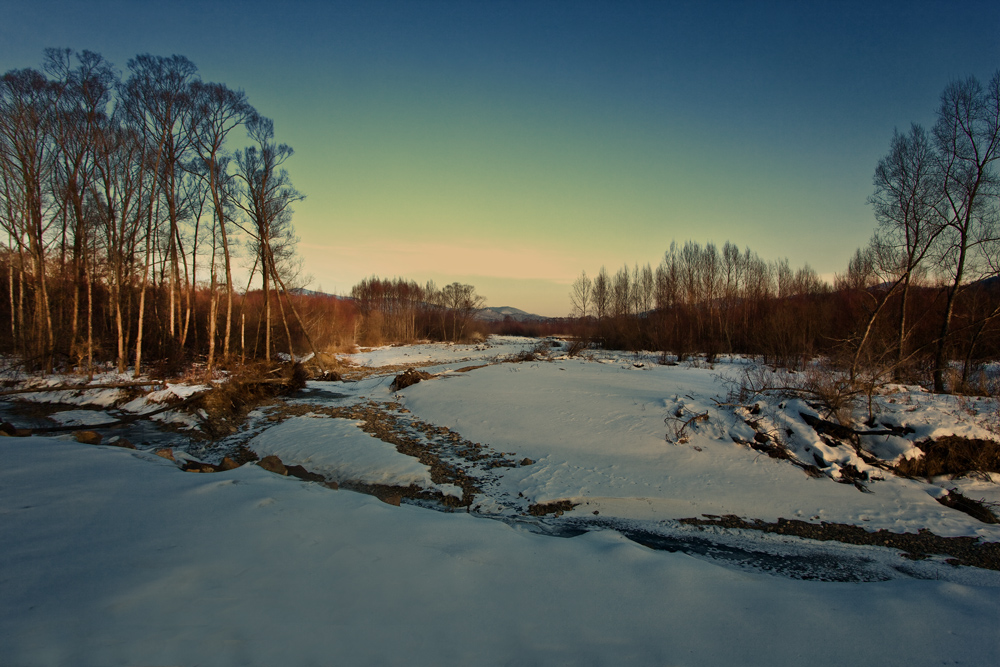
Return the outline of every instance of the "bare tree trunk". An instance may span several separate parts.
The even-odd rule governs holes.
[[[138,325],[136,339],[136,347],[134,377],[139,378],[141,374],[141,363],[144,321],[146,291],[150,265],[152,226],[152,212],[150,211],[147,227],[146,248],[143,275],[141,284],[138,317]]]
[[[184,287],[183,291],[185,300],[185,309],[183,323],[180,328],[178,343],[180,351],[185,348],[188,334],[192,305],[193,282],[189,273],[186,254],[180,252],[183,263],[184,275]],[[180,280],[179,272],[177,285],[179,297],[182,291]],[[178,298],[178,312],[180,312],[180,298]]]
[[[26,286],[25,285],[25,278],[24,261],[19,248],[19,277],[18,304],[17,308],[18,314],[17,318],[20,323],[19,334],[19,345],[21,350],[22,356],[26,356],[27,346],[25,332],[24,305]]]
[[[902,376],[902,366],[906,357],[906,342],[907,304],[911,277],[908,271],[904,277],[901,294],[900,310],[898,324],[897,357],[895,367],[893,371],[894,379],[900,380]]]
[[[208,335],[209,349],[207,363],[207,370],[210,374],[214,365],[216,342],[217,320],[217,288],[215,262],[216,264],[216,250],[217,246],[213,234],[212,252],[210,268],[210,301],[209,308]]]
[[[231,261],[226,232],[224,224],[221,224],[224,257],[226,278],[226,292],[227,306],[225,328],[225,335],[223,343],[223,358],[228,359],[230,355],[230,344],[233,308],[233,284],[231,268]]]
[[[939,336],[935,359],[935,367],[933,372],[934,392],[939,393],[944,393],[946,389],[944,377],[948,362],[947,351],[948,337],[950,333],[950,326],[957,297],[961,287],[961,281],[963,277],[966,252],[964,241],[959,253],[954,281],[948,292],[945,312]]]
[[[44,331],[45,339],[47,343],[43,352],[45,368],[45,372],[50,375],[53,371],[54,339],[53,327],[43,258],[36,254],[36,268],[38,284],[35,289],[39,299],[36,307],[40,324],[39,329]]]
[[[288,291],[281,277],[276,271],[273,276],[281,288],[296,320],[303,331],[314,357],[322,370],[325,370],[319,357],[317,349],[294,304],[289,297]]]
[[[12,341],[16,346],[17,336],[17,323],[18,319],[15,308],[15,302],[13,254],[10,252],[10,260],[8,266],[9,288],[11,320],[11,329]]]
[[[271,331],[271,310],[270,306],[269,273],[266,258],[262,267],[264,300],[265,318],[265,360],[270,362],[270,351],[271,345],[270,341]]]
[[[94,372],[93,367],[93,301],[92,278],[91,272],[85,264],[85,269],[88,307],[87,312],[87,350],[88,378],[92,381]]]
[[[125,341],[123,321],[121,301],[120,289],[115,298],[115,316],[117,339],[117,348],[118,352],[117,359],[117,369],[119,373],[124,373],[126,369],[125,346]]]
[[[281,293],[276,289],[276,299],[278,304],[282,322],[287,338],[290,358],[293,363],[295,362],[295,358],[292,341],[283,304],[280,297]],[[272,265],[272,272],[273,270],[273,263]],[[275,274],[274,273],[276,279],[276,272]]]

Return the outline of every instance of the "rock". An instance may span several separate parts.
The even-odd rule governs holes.
[[[390,391],[397,391],[412,385],[431,378],[431,374],[410,368],[396,377],[390,387]]]
[[[326,478],[319,474],[311,472],[299,465],[291,465],[286,467],[287,474],[306,481],[324,482]]]
[[[0,436],[15,436],[17,431],[16,427],[12,424],[8,422],[0,422]]]
[[[196,461],[188,461],[182,466],[182,470],[187,472],[206,473],[213,473],[219,471],[216,467],[210,464]]]
[[[520,465],[523,466],[533,465],[536,462],[531,459],[526,457],[525,458],[521,460]]]
[[[274,455],[269,455],[258,461],[257,465],[264,469],[279,475],[288,475],[288,470],[278,457]]]
[[[82,430],[84,431],[75,431],[73,435],[75,440],[81,443],[86,444],[97,445],[101,444],[102,438],[101,434],[94,431]]]
[[[401,494],[392,494],[379,498],[384,502],[391,505],[396,506],[400,506],[402,498]]]
[[[170,461],[176,462],[171,448],[161,448],[154,451],[154,454]]]
[[[120,447],[130,449],[136,449],[135,445],[131,443],[128,439],[121,437],[114,437],[104,444],[111,446]]]
[[[241,466],[232,459],[228,457],[224,457],[222,461],[218,467],[218,470],[222,471],[226,471],[238,468]]]

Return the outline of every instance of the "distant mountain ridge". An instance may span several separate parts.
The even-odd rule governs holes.
[[[509,317],[511,319],[518,322],[537,321],[545,321],[549,319],[548,317],[532,314],[514,307],[505,306],[503,307],[488,307],[480,309],[475,316],[478,320],[489,322],[497,322],[502,321]]]
[[[514,307],[503,306],[501,307],[486,307],[478,310],[474,316],[475,319],[486,322],[502,322],[507,318],[519,322],[544,322],[554,318],[530,313]],[[330,298],[353,302],[355,298],[349,295],[340,296],[305,288],[292,288],[291,292],[298,295]]]

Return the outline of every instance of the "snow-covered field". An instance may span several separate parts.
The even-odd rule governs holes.
[[[869,529],[1000,540],[1000,529],[935,501],[952,487],[973,498],[1000,502],[996,477],[920,480],[901,478],[860,459],[851,448],[824,443],[801,417],[816,411],[800,402],[764,397],[756,407],[729,404],[723,377],[737,375],[746,361],[661,367],[644,356],[608,352],[567,359],[557,347],[543,360],[501,363],[538,342],[511,338],[476,346],[425,345],[364,350],[351,359],[368,366],[417,364],[437,376],[396,392],[389,388],[393,375],[372,374],[354,383],[313,382],[293,400],[253,412],[245,430],[231,439],[336,481],[423,487],[457,499],[462,489],[432,477],[431,467],[361,430],[362,419],[334,418],[329,409],[365,405],[391,416],[395,430],[436,450],[442,462],[479,486],[469,513],[436,511],[415,505],[391,506],[369,496],[271,474],[252,464],[213,474],[188,474],[149,452],[78,444],[67,436],[0,439],[0,665],[622,664],[687,665],[995,664],[1000,658],[1000,572],[946,564],[941,556],[912,562],[893,549],[806,540],[752,531],[701,530],[675,521],[704,514],[851,524]],[[900,387],[878,398],[880,423],[912,428],[911,435],[864,437],[865,448],[887,461],[920,455],[912,443],[930,435],[991,436],[984,419],[992,405]],[[754,438],[749,422],[778,433],[794,457],[816,464],[819,477],[736,442]],[[95,390],[73,394],[59,420],[83,425],[97,421],[87,411],[113,412],[115,401]],[[626,538],[627,528],[661,533],[690,554],[646,548]],[[561,516],[530,516],[530,506],[561,501],[576,505]],[[847,465],[867,474],[863,491],[842,478]],[[210,461],[213,449],[191,440],[187,453]],[[148,398],[127,407],[135,414],[154,402]]]

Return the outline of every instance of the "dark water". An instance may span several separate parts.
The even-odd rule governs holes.
[[[640,527],[636,522],[547,517],[542,519],[488,515],[479,516],[502,521],[514,527],[537,534],[560,538],[573,538],[595,530],[614,530],[633,542],[654,550],[684,554],[740,569],[760,572],[792,579],[855,583],[884,581],[901,578],[938,579],[943,568],[954,569],[949,565],[933,562],[916,563],[901,558],[895,550],[886,549],[876,558],[870,548],[828,543],[819,545],[809,540],[790,538],[778,546],[744,536],[729,536],[719,533],[703,533],[679,529],[667,522],[658,522],[652,527]]]
[[[68,410],[93,412],[96,418],[99,414],[101,423],[117,419],[117,411],[82,406],[42,403],[35,403],[28,401],[0,401],[0,420],[8,422],[18,428],[37,430],[37,435],[56,436],[70,434],[75,430],[87,430],[93,428],[86,425],[68,427],[63,430],[48,432],[43,430],[64,425],[49,416]],[[115,426],[97,428],[106,441],[116,436],[124,438],[138,447],[145,448],[173,446],[190,441],[191,437],[165,428],[163,424],[144,417]]]

